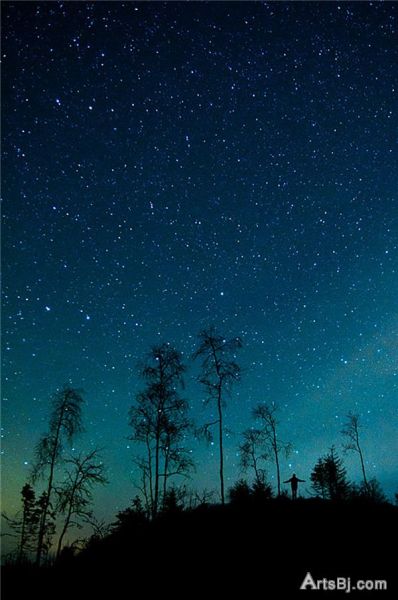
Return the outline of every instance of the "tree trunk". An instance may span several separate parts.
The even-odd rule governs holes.
[[[273,429],[273,446],[274,450],[276,467],[277,475],[277,484],[278,496],[280,496],[281,492],[281,487],[280,470],[279,459],[277,442],[275,429],[274,431]]]
[[[23,512],[21,530],[21,534],[19,550],[18,555],[18,562],[21,563],[22,561],[25,543],[25,539],[26,519],[26,509],[24,508]]]
[[[159,498],[159,480],[160,458],[161,424],[160,420],[164,409],[164,404],[165,400],[164,395],[164,367],[162,357],[159,355],[159,375],[160,397],[157,419],[156,432],[155,461],[155,470],[154,493],[154,498],[152,510],[152,517],[156,517],[158,512]]]
[[[257,459],[255,455],[255,454],[254,450],[252,453],[253,467],[255,474],[255,478],[258,483],[260,482],[260,478],[258,469],[257,464]]]
[[[56,557],[58,560],[62,547],[62,542],[67,530],[69,527],[72,514],[73,510],[73,506],[74,500],[79,483],[78,476],[74,481],[74,483],[71,494],[69,500],[68,512],[66,517],[62,531],[59,539],[57,548]]]
[[[167,491],[168,470],[169,468],[169,449],[167,449],[165,454],[164,465],[164,471],[163,492],[163,505],[165,500]]]
[[[364,483],[367,490],[368,490],[368,483],[365,470],[363,454],[359,444],[358,442],[358,450],[360,458],[361,465]]]
[[[221,391],[221,382],[218,392],[218,404],[219,426],[219,439],[220,467],[219,471],[220,473],[220,482],[221,502],[223,506],[225,503],[224,480],[224,468],[223,445],[223,423]]]
[[[56,555],[56,559],[58,559],[62,548],[62,545],[63,539],[69,526],[71,515],[71,513],[72,501],[71,501],[66,519],[65,520],[63,528],[61,534],[59,538]]]
[[[149,482],[150,504],[150,509],[152,513],[154,499],[153,492],[153,482],[152,461],[152,453],[149,440],[147,435],[146,441],[148,456],[148,476]]]
[[[38,544],[36,558],[36,565],[40,566],[43,550],[44,539],[46,524],[48,510],[50,503],[50,499],[52,491],[56,459],[61,429],[65,407],[65,405],[63,405],[57,426],[54,445],[52,451],[50,468],[50,472],[46,496],[46,500],[44,504],[42,516],[40,520],[40,524],[38,536]]]
[[[223,425],[222,402],[222,377],[220,371],[220,364],[217,356],[216,349],[212,343],[211,346],[216,372],[218,378],[217,399],[218,416],[219,432],[219,463],[220,485],[221,502],[223,506],[225,503],[224,480],[224,468],[223,445]]]
[[[44,540],[48,510],[50,503],[50,497],[52,490],[54,473],[55,461],[55,452],[53,452],[52,461],[51,459],[50,475],[44,504],[40,521],[40,524],[38,536],[38,543],[36,559],[36,565],[40,567],[43,550]]]
[[[50,475],[45,500],[41,517],[38,538],[38,545],[36,559],[36,565],[40,567],[43,550],[44,540],[48,509],[50,504],[50,496],[52,491],[53,483],[54,472],[55,462],[55,452],[53,452],[52,461],[51,459]]]
[[[152,517],[156,517],[158,509],[159,482],[159,438],[158,435],[156,440],[155,457],[155,485],[154,492],[153,513]]]

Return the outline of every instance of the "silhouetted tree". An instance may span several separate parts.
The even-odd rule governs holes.
[[[146,389],[137,394],[136,403],[130,410],[130,425],[133,429],[132,440],[144,445],[145,455],[137,458],[136,462],[141,474],[140,488],[153,518],[159,512],[161,493],[166,494],[168,481],[174,475],[186,476],[193,467],[193,462],[183,444],[184,439],[192,424],[188,417],[188,403],[179,395],[179,388],[183,387],[183,374],[185,370],[180,353],[166,343],[160,346],[153,347],[140,373],[146,382]],[[163,486],[160,485],[163,478]]]
[[[170,478],[176,475],[188,476],[186,475],[194,469],[194,463],[189,450],[182,445],[186,433],[191,427],[191,422],[187,416],[182,414],[175,415],[173,421],[169,419],[164,425],[163,435],[161,437],[161,450],[163,457],[164,472],[161,475],[163,479],[163,500],[167,495],[168,483]]]
[[[167,491],[165,497],[163,498],[162,509],[162,514],[174,514],[182,512],[184,509],[184,502],[186,491],[184,488],[178,488],[175,486],[171,486]]]
[[[261,425],[260,428],[263,444],[268,450],[267,454],[274,459],[276,468],[277,484],[277,491],[278,497],[281,493],[280,460],[280,454],[283,453],[288,457],[292,448],[291,444],[282,441],[278,439],[278,427],[279,423],[276,417],[279,408],[273,403],[269,405],[265,404],[260,404],[254,409],[253,414],[254,418],[258,419]]]
[[[327,477],[325,465],[325,460],[323,457],[318,459],[316,463],[310,476],[310,478],[315,495],[325,500],[328,496],[328,490]]]
[[[92,528],[92,533],[88,541],[94,541],[100,540],[106,537],[111,531],[112,525],[108,523],[103,519],[97,518],[91,511],[83,516],[83,521]],[[87,539],[83,541],[87,544]]]
[[[265,469],[261,466],[261,462],[267,460],[269,457],[269,453],[265,446],[264,432],[258,429],[251,428],[243,432],[243,440],[239,447],[240,453],[240,461],[242,469],[246,472],[249,468],[253,470],[256,482],[261,482],[265,481]]]
[[[337,500],[345,499],[348,497],[350,486],[346,476],[346,470],[341,459],[337,455],[333,446],[325,456],[318,460],[310,476],[313,488],[317,495],[321,495],[324,499]]]
[[[342,430],[342,434],[346,437],[348,441],[343,446],[345,452],[352,451],[358,453],[360,460],[364,484],[366,488],[368,484],[365,468],[363,453],[360,442],[359,430],[360,428],[360,422],[359,415],[349,412],[347,416],[347,422]]]
[[[261,480],[255,479],[251,487],[251,492],[253,499],[258,502],[262,502],[266,500],[270,500],[273,496],[272,487],[268,484],[265,479]]]
[[[54,488],[56,467],[61,461],[65,442],[71,444],[76,434],[82,431],[81,410],[83,399],[79,390],[69,387],[65,387],[57,393],[52,398],[52,410],[49,422],[49,431],[40,440],[35,449],[36,458],[31,478],[34,482],[40,478],[46,478],[46,491],[41,497],[41,513],[39,526],[36,559],[36,564],[40,565],[46,537],[46,544],[48,548],[48,537],[53,527],[47,527],[47,521],[52,505],[52,499]]]
[[[358,486],[352,485],[350,489],[350,495],[352,499],[359,499],[376,504],[380,504],[387,503],[388,501],[380,484],[374,477],[365,483],[364,481]]]
[[[195,490],[187,490],[185,496],[184,505],[188,510],[192,510],[196,508],[201,507],[207,506],[214,501],[215,491],[205,489],[201,491]]]
[[[46,558],[52,545],[53,537],[56,529],[55,522],[56,515],[51,503],[49,502],[47,492],[43,491],[36,503],[39,516],[39,535],[41,535],[40,542],[40,562],[44,556]],[[37,562],[37,548],[36,550],[36,564]],[[45,518],[42,517],[45,513]]]
[[[338,457],[333,446],[325,458],[326,476],[327,474],[328,494],[331,500],[339,500],[344,499],[348,496],[350,486],[346,475],[346,471],[342,459]]]
[[[251,494],[251,490],[249,485],[246,480],[240,479],[228,490],[229,499],[232,504],[247,504],[250,499]]]
[[[40,515],[36,502],[35,492],[29,483],[26,483],[21,490],[22,511],[13,518],[8,517],[4,512],[2,514],[12,532],[7,534],[17,539],[16,559],[18,563],[22,563],[28,559],[28,555],[36,548],[37,540],[37,533]]]
[[[65,516],[58,542],[56,557],[57,559],[60,555],[65,535],[70,528],[74,526],[81,528],[80,520],[89,514],[89,507],[92,501],[92,487],[97,484],[105,484],[107,481],[104,475],[104,466],[98,455],[98,450],[95,449],[85,456],[78,456],[72,457],[65,461],[70,467],[66,475],[66,479],[56,491],[58,497],[57,506],[57,512]]]
[[[206,390],[206,403],[214,401],[216,405],[217,419],[205,425],[202,429],[204,435],[211,439],[210,426],[218,426],[220,492],[222,505],[225,501],[224,480],[223,423],[223,409],[225,405],[225,396],[230,390],[233,383],[240,380],[241,369],[235,360],[235,352],[242,347],[241,339],[235,338],[227,341],[212,327],[199,333],[199,346],[194,354],[194,358],[202,358],[202,373],[199,380]]]
[[[144,508],[140,497],[137,495],[133,498],[131,506],[130,506],[123,510],[118,512],[116,516],[116,522],[112,524],[112,529],[115,531],[119,531],[123,530],[125,532],[137,526],[137,524],[142,524],[147,522],[149,516],[147,512]]]
[[[238,504],[242,505],[246,504],[250,501],[258,505],[265,501],[270,500],[273,496],[271,486],[266,483],[265,479],[261,480],[256,478],[251,487],[246,480],[242,479],[238,480],[228,491],[229,499],[232,504]]]

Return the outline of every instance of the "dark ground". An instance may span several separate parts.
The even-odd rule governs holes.
[[[397,556],[398,508],[390,505],[336,504],[314,500],[290,501],[281,498],[258,505],[252,504],[202,507],[193,511],[162,516],[152,524],[136,522],[90,547],[77,558],[70,559],[55,567],[37,570],[3,567],[3,600],[18,598],[34,599],[83,598],[137,599],[145,597],[174,598],[212,597],[265,598],[320,597],[397,598],[398,561]],[[356,579],[387,579],[388,591],[341,592],[298,590],[307,572],[315,579],[349,577],[354,585]]]

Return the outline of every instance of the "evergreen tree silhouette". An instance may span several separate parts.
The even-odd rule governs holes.
[[[28,561],[30,553],[36,548],[37,540],[37,536],[40,514],[36,501],[35,491],[28,482],[23,487],[21,491],[22,511],[13,518],[8,517],[7,513],[1,513],[13,533],[6,534],[17,539],[16,559],[17,563],[21,564]]]
[[[349,495],[350,487],[347,477],[345,468],[342,459],[338,457],[333,445],[329,452],[323,457],[318,460],[310,476],[313,488],[317,495],[321,495],[324,499],[329,499],[334,501],[346,499]]]

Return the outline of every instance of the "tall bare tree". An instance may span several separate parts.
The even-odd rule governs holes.
[[[56,507],[57,512],[64,515],[64,520],[61,532],[59,537],[56,555],[57,559],[61,551],[64,538],[68,530],[74,526],[81,527],[80,519],[87,520],[91,516],[90,506],[92,499],[92,487],[97,484],[103,484],[107,483],[104,473],[104,466],[98,455],[98,450],[96,449],[84,456],[80,455],[69,458],[64,462],[70,467],[68,468],[65,481],[56,490],[58,498]]]
[[[349,412],[347,416],[347,421],[343,428],[341,433],[347,438],[347,442],[343,446],[344,452],[352,451],[358,453],[360,460],[363,478],[364,485],[367,490],[368,488],[368,482],[365,469],[364,458],[362,448],[360,442],[360,436],[359,431],[361,426],[360,421],[359,415]]]
[[[278,437],[278,427],[279,423],[276,417],[278,410],[277,405],[273,403],[271,404],[260,404],[254,409],[253,414],[254,418],[260,422],[260,431],[262,432],[263,442],[269,449],[269,453],[273,458],[276,466],[277,486],[278,497],[281,492],[280,462],[280,454],[283,453],[287,458],[292,451],[292,444],[281,441]]]
[[[185,476],[194,469],[194,463],[188,449],[183,445],[185,433],[191,428],[191,422],[186,415],[180,414],[178,417],[165,423],[164,431],[161,440],[161,450],[163,457],[163,472],[161,475],[163,479],[163,501],[167,496],[167,490],[169,479],[176,475],[180,475]]]
[[[239,337],[228,340],[216,332],[215,327],[210,328],[202,331],[199,335],[199,346],[194,354],[194,358],[202,358],[202,371],[199,380],[206,390],[206,403],[215,402],[218,417],[211,422],[206,424],[202,429],[206,436],[211,436],[210,427],[217,426],[218,430],[219,452],[219,470],[221,503],[225,504],[223,432],[224,434],[223,412],[226,402],[225,398],[230,391],[233,383],[240,380],[241,370],[235,359],[237,350],[243,346]]]
[[[266,441],[262,430],[254,428],[250,428],[242,433],[243,440],[239,446],[241,467],[245,472],[249,469],[253,470],[255,478],[255,482],[260,483],[265,483],[265,469],[262,465],[269,457],[269,451],[266,447]]]
[[[148,356],[146,362],[141,368],[141,375],[146,383],[146,388],[137,394],[135,403],[130,410],[130,425],[134,431],[130,439],[143,445],[145,454],[135,459],[141,475],[140,488],[145,499],[148,510],[153,518],[158,514],[161,498],[166,492],[169,479],[175,475],[187,475],[193,465],[184,446],[184,439],[191,426],[191,422],[188,417],[188,402],[180,396],[180,390],[183,386],[183,374],[185,370],[180,353],[165,342],[160,346],[153,347]]]
[[[41,515],[38,534],[38,540],[36,556],[36,564],[40,565],[43,553],[46,530],[48,533],[47,521],[52,504],[55,481],[56,468],[62,460],[65,443],[72,444],[75,435],[83,430],[81,415],[83,400],[80,390],[66,386],[52,397],[52,411],[50,415],[48,433],[43,435],[36,447],[35,452],[36,458],[32,473],[32,480],[45,479],[47,487],[41,497],[42,504],[41,509]]]

